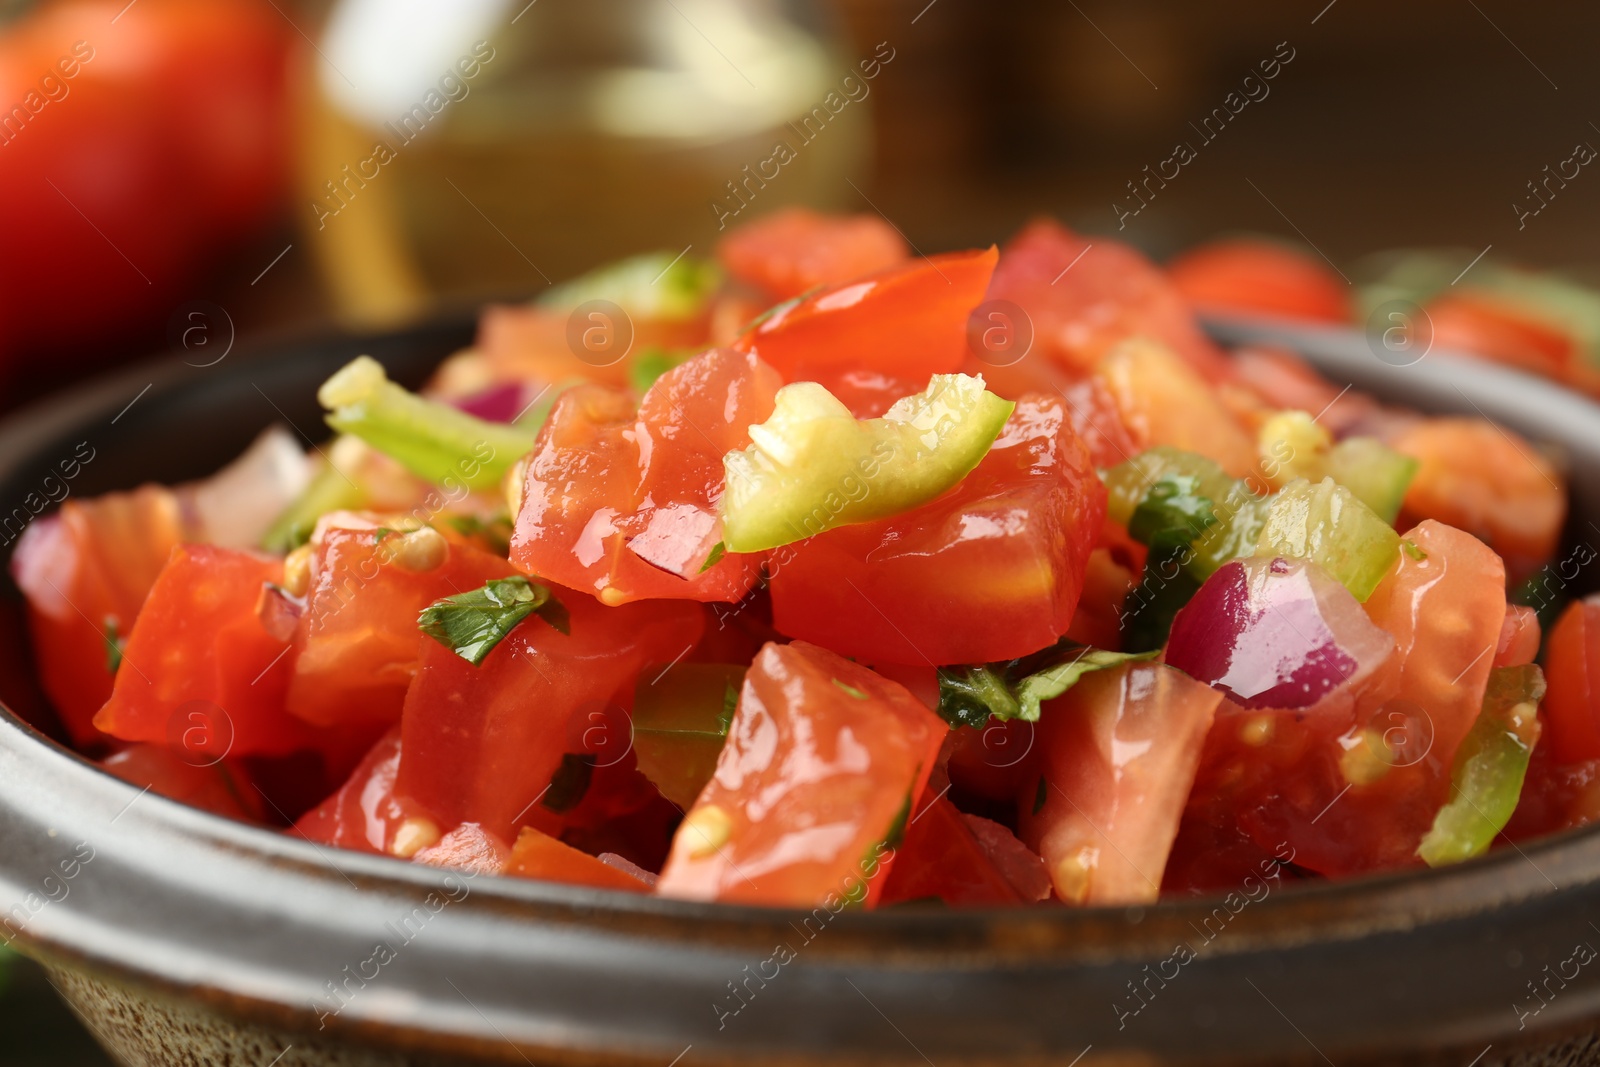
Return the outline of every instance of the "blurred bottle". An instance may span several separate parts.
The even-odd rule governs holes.
[[[817,4],[772,0],[478,0],[333,0],[326,12],[310,64],[299,178],[305,233],[340,310],[349,320],[375,325],[412,315],[434,298],[472,294],[526,295],[606,260],[653,248],[710,250],[720,227],[794,201],[823,206],[859,203],[849,184],[864,163],[870,132],[865,99],[871,93],[853,59],[842,58]]]

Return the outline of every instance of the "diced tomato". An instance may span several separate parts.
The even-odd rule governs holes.
[[[949,800],[938,796],[913,816],[879,901],[880,905],[935,899],[951,905],[1000,905],[1021,903],[1021,897],[988,856],[964,822],[962,815]]]
[[[888,519],[837,528],[771,554],[771,592],[775,626],[781,632],[869,662],[936,664],[985,662],[1022,656],[1050,645],[1068,629],[1078,603],[1088,559],[1104,518],[1105,492],[1060,398],[1024,397],[985,458],[957,486],[928,504]]]
[[[912,383],[914,392],[934,373],[950,373],[960,368],[967,353],[966,326],[970,314],[983,298],[999,253],[992,249],[926,257],[808,297],[762,321],[735,342],[735,348],[758,355],[782,374],[785,381],[814,380],[831,387],[836,377],[846,372],[873,371]]]
[[[946,769],[953,786],[963,794],[997,802],[1014,800],[1024,789],[1033,787],[1039,780],[1036,724],[1019,719],[1003,720],[991,718],[982,727],[964,726],[951,731],[945,747],[948,758]]]
[[[1062,390],[1074,429],[1089,449],[1092,462],[1097,468],[1106,469],[1131,459],[1142,449],[1123,422],[1116,399],[1101,380],[1089,376]]]
[[[1444,351],[1461,351],[1566,381],[1580,352],[1577,340],[1567,332],[1500,296],[1469,290],[1465,292],[1449,292],[1428,302],[1425,308],[1432,330],[1432,347]]]
[[[1084,376],[1110,349],[1133,337],[1147,338],[1173,349],[1208,381],[1229,378],[1233,374],[1219,349],[1200,330],[1187,303],[1162,271],[1129,245],[1101,236],[1086,238],[1043,218],[1029,224],[1005,246],[987,298],[1014,302],[1030,316],[1034,338],[1032,350],[1024,363],[1039,359],[1056,363],[1074,378]]]
[[[1502,835],[1509,841],[1521,841],[1561,830],[1590,825],[1600,820],[1600,759],[1586,759],[1565,763],[1550,744],[1541,742],[1532,752],[1517,806]],[[1540,711],[1546,731],[1550,728],[1551,719],[1545,717],[1548,703]]]
[[[481,356],[491,381],[533,381],[551,385],[580,380],[620,387],[628,385],[628,362],[620,357],[612,361],[581,359],[575,352],[568,313],[530,305],[489,305],[481,314],[475,349]],[[596,324],[595,328],[618,331],[631,330],[632,340],[626,351],[639,352],[654,348],[674,351],[703,349],[710,335],[707,316],[681,321],[628,318],[626,322]],[[622,344],[621,332],[607,338],[607,346]]]
[[[579,592],[556,590],[570,617],[570,635],[561,633],[538,615],[528,617],[475,667],[440,644],[430,641],[405,701],[399,790],[436,815],[441,826],[473,821],[509,840],[526,821],[568,752],[602,753],[610,761],[627,749],[630,727],[627,712],[638,672],[647,663],[667,663],[686,653],[699,638],[705,621],[702,607],[682,601],[646,601],[612,609]]]
[[[1235,351],[1233,361],[1240,384],[1246,385],[1260,397],[1267,408],[1274,410],[1297,410],[1309,413],[1336,438],[1342,438],[1363,424],[1373,422],[1379,406],[1369,396],[1331,383],[1297,355],[1279,347],[1248,346]],[[1361,432],[1373,433],[1371,426],[1363,427]],[[1385,412],[1385,418],[1401,418]],[[1416,417],[1407,415],[1404,422]]]
[[[1395,450],[1419,460],[1419,466],[1406,494],[1401,521],[1434,519],[1476,535],[1501,555],[1514,585],[1539,568],[1556,550],[1566,512],[1564,477],[1528,442],[1489,421],[1472,418],[1432,418],[1421,420],[1389,442]]]
[[[1281,242],[1248,238],[1212,241],[1183,253],[1167,264],[1167,272],[1177,290],[1192,304],[1201,310],[1225,313],[1255,313],[1284,318],[1344,325],[1351,320],[1350,285],[1318,258]]]
[[[438,564],[430,569],[416,570],[398,546],[406,535],[392,530],[325,528],[312,556],[312,580],[296,638],[299,648],[287,694],[287,710],[308,722],[323,726],[349,722],[398,723],[407,687],[420,665],[427,638],[418,627],[418,614],[436,600],[481,587],[487,581],[517,572],[506,560],[466,544],[447,542]]]
[[[936,764],[946,725],[904,687],[821,648],[798,642],[764,647],[745,678],[738,707],[716,773],[678,831],[657,888],[661,895],[775,905],[813,906],[839,900],[872,903],[881,895],[899,838]]]
[[[1162,444],[1210,457],[1233,477],[1246,477],[1258,462],[1255,441],[1234,419],[1210,385],[1170,350],[1144,341],[1132,341],[1111,351],[1095,368],[1095,377],[1107,390],[1138,452]]]
[[[1217,691],[1161,664],[1138,663],[1088,674],[1062,697],[1045,705],[1038,725],[1042,802],[1036,785],[1019,796],[1021,837],[1044,857],[1058,898],[1071,904],[1130,904],[1154,901],[1200,759],[1202,743],[1222,698]]]
[[[760,556],[730,554],[711,564],[712,553],[721,540],[720,501],[724,482],[723,455],[749,445],[748,427],[770,417],[781,381],[773,370],[754,357],[719,348],[684,363],[662,376],[645,396],[636,413],[628,395],[591,385],[563,393],[527,462],[526,482],[511,547],[511,561],[529,573],[594,594],[613,606],[648,597],[736,602],[751,590],[758,576]]]
[[[255,611],[265,584],[282,582],[282,561],[200,544],[178,547],[156,581],[127,641],[111,698],[94,718],[95,727],[122,740],[167,743],[196,758],[288,753],[299,749],[350,741],[350,735],[321,735],[284,711],[284,697],[293,668],[290,644],[266,632]]]
[[[24,530],[12,560],[12,574],[25,597],[41,683],[76,745],[87,748],[105,740],[91,721],[112,693],[113,676],[108,668],[108,640],[126,639],[153,584],[184,534],[178,502],[171,490],[147,485],[134,491],[81,500],[67,500],[56,515],[36,520]]]
[[[1552,628],[1547,643],[1544,668],[1547,681],[1547,692],[1541,708],[1546,726],[1544,745],[1561,764],[1600,759],[1600,597],[1590,597],[1570,604]]]
[[[502,839],[475,823],[464,823],[443,836],[438,843],[416,853],[412,860],[428,865],[464,871],[474,875],[503,873],[508,863],[512,850]]]
[[[1124,631],[1124,610],[1127,598],[1135,587],[1134,571],[1117,560],[1110,548],[1097,547],[1090,553],[1085,574],[1083,592],[1065,636],[1077,643],[1114,651],[1121,650]]]
[[[1529,606],[1508,604],[1505,618],[1492,666],[1496,668],[1529,664],[1533,662],[1539,653],[1542,635],[1537,613]]]
[[[1257,900],[1281,884],[1282,879],[1301,880],[1303,876],[1287,865],[1295,858],[1292,848],[1285,843],[1274,849],[1264,848],[1234,826],[1219,827],[1186,814],[1180,824],[1178,835],[1170,852],[1162,883],[1162,894],[1219,895],[1232,892]],[[1208,940],[1221,930],[1213,931],[1211,922],[1203,921]]]
[[[397,727],[384,735],[373,747],[340,789],[296,822],[294,834],[318,843],[360,851],[389,854],[396,832],[408,818],[430,818],[421,808],[395,794],[401,753],[401,734]]]
[[[647,883],[615,866],[606,863],[533,828],[525,828],[519,834],[503,873],[510,876],[638,893],[649,893],[651,888]]]
[[[717,257],[734,280],[764,291],[776,302],[799,296],[820,285],[836,285],[891,268],[907,258],[907,245],[896,230],[876,215],[828,216],[798,206],[780,210],[735,229],[717,243]]]
[[[202,766],[187,760],[178,751],[164,745],[142,743],[125,746],[102,761],[100,767],[122,780],[182,803],[240,821],[265,822],[260,798],[244,778],[242,770],[225,761]]]
[[[1504,573],[1501,562],[1478,538],[1429,520],[1403,534],[1418,551],[1405,550],[1364,606],[1371,620],[1395,638],[1395,654],[1350,698],[1334,701],[1336,693],[1300,713],[1225,708],[1209,738],[1191,809],[1216,826],[1236,821],[1263,849],[1274,850],[1283,842],[1295,851],[1297,865],[1334,876],[1418,864],[1414,851],[1449,794],[1451,769],[1456,750],[1478,716],[1505,616]]]

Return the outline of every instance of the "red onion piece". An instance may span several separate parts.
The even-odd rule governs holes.
[[[1357,686],[1394,652],[1394,638],[1373,624],[1351,593],[1314,563],[1299,560],[1255,558],[1230,562],[1214,573],[1174,619],[1166,654],[1166,663],[1217,689],[1245,708],[1307,709],[1341,686]]]
[[[492,422],[511,423],[523,412],[531,399],[523,382],[504,382],[470,396],[450,401],[453,405],[471,415]]]

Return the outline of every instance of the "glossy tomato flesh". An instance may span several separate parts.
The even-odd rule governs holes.
[[[905,239],[878,215],[828,216],[797,207],[783,209],[734,229],[717,243],[717,257],[733,280],[763,292],[775,302],[797,297],[821,285],[837,285],[894,267],[908,257]]]
[[[1019,657],[1050,645],[1068,629],[1077,606],[1089,555],[1101,530],[1106,494],[1060,398],[1024,397],[985,458],[959,484],[931,502],[889,519],[841,527],[774,552],[769,561],[774,624],[780,632],[868,662],[939,664],[984,662]]]

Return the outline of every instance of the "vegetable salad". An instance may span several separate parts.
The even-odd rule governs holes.
[[[320,843],[427,864],[661,896],[791,906],[1126,904],[1229,889],[1268,867],[1293,880],[1461,862],[1502,842],[1590,822],[1600,807],[1600,600],[1571,600],[1595,551],[1560,541],[1567,503],[1560,467],[1534,444],[1479,419],[1420,417],[1325,380],[1285,350],[1222,351],[1201,332],[1179,287],[1131,247],[1037,220],[1002,247],[915,257],[886,223],[785,210],[730,232],[711,261],[643,255],[484,314],[477,339],[414,393],[362,356],[320,387],[329,436],[313,443],[275,427],[212,479],[71,500],[26,530],[11,564],[27,603],[39,675],[67,737],[111,773],[181,801]]]

